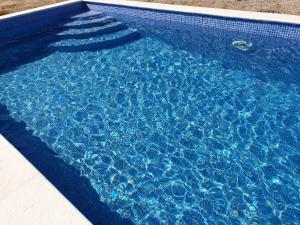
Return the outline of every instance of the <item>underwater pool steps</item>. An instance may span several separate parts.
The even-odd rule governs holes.
[[[39,32],[34,33],[34,34],[23,36],[2,44],[0,44],[0,50],[1,52],[5,49],[18,47],[18,45],[26,44],[29,42],[37,42],[41,39],[46,38],[50,36],[54,36],[58,34],[59,33],[67,31],[69,29],[76,29],[80,30],[81,29],[100,28],[100,29],[105,27],[105,26],[115,22],[117,20],[110,18],[112,17],[108,17],[104,19],[106,20],[101,21],[96,25],[98,26],[91,27],[78,24],[75,26],[64,26],[71,20],[67,19],[64,23],[59,24],[58,26],[46,29]]]
[[[99,18],[106,16],[106,14],[102,12],[98,12],[100,13],[95,13],[91,14],[91,13],[85,16],[82,16],[82,14],[70,17],[70,19],[79,21],[89,20]]]
[[[100,16],[102,17],[95,18],[84,20],[73,20],[70,22],[64,24],[65,27],[79,25],[83,25],[87,24],[100,22],[101,25],[102,22],[106,22],[108,19],[108,21],[112,21],[114,19],[110,16]]]
[[[92,51],[98,51],[98,50],[114,48],[122,45],[127,44],[140,39],[142,38],[142,34],[140,32],[136,31],[131,31],[130,33],[111,39],[109,39],[102,41],[95,42],[91,44],[74,45],[68,46],[69,45],[63,46],[64,45],[51,47],[54,51],[67,52],[73,52]]]
[[[28,35],[9,42],[4,45],[0,45],[0,50],[4,55],[4,52],[12,48],[16,48],[17,50],[34,47],[32,48],[40,47],[43,43],[44,45],[59,41],[65,39],[87,39],[99,35],[103,35],[108,34],[126,29],[128,25],[117,21],[111,17],[102,17],[103,19],[92,24],[95,26],[91,26],[87,24],[65,25],[69,23],[60,24],[59,26],[41,31],[32,35]],[[77,30],[76,33],[71,29]]]
[[[1,58],[3,59],[7,56],[6,52],[9,52],[10,55],[12,51],[11,48],[16,49],[13,54],[19,54],[24,53],[25,49],[33,50],[38,49],[42,47],[48,47],[48,45],[54,42],[57,42],[64,39],[86,39],[97,36],[104,35],[123,30],[128,28],[128,25],[118,22],[112,22],[114,23],[107,24],[101,27],[97,30],[90,32],[85,32],[89,30],[76,34],[61,34],[53,33],[53,31],[49,32],[42,32],[30,37],[15,42],[11,42],[9,45],[3,46],[0,50],[3,57]],[[66,30],[60,27],[55,30],[57,31],[62,31]]]
[[[0,62],[0,69],[9,64],[14,65],[25,57],[30,57],[38,52],[44,52],[45,54],[49,54],[55,51],[66,52],[91,51],[97,51],[97,50],[113,48],[139,39],[142,37],[141,33],[136,30],[129,28],[128,25],[117,21],[111,17],[104,16],[97,18],[97,22],[94,23],[93,22],[66,26],[63,24],[58,27],[35,34],[11,43],[0,48],[2,55]],[[68,45],[60,44],[61,41],[73,39],[74,45]],[[86,44],[84,43],[92,40],[90,39],[95,39],[94,43]],[[90,24],[95,24],[95,23],[99,26],[89,28]],[[76,33],[68,33],[75,27]],[[12,52],[12,48],[17,50],[13,51]],[[99,18],[103,19],[98,20]]]
[[[73,19],[73,18],[76,19],[80,19],[78,20],[83,19],[90,18],[96,16],[107,15],[102,11],[98,11],[91,10],[84,12],[70,17]]]
[[[109,49],[124,45],[138,40],[143,37],[141,33],[137,31],[131,31],[133,32],[115,38],[97,42],[91,44],[87,44],[66,46],[55,46],[51,47],[39,46],[27,49],[17,56],[14,55],[6,57],[8,59],[0,62],[0,73],[2,73],[1,68],[6,67],[5,71],[9,70],[16,67],[30,62],[35,59],[36,51],[40,52],[41,57],[46,56],[56,51],[63,52],[68,52],[68,53],[72,52],[93,51],[93,52],[105,49]]]
[[[117,21],[113,18],[108,16],[106,17],[102,17],[101,20],[92,21],[94,20],[92,20],[88,23],[83,23],[71,25],[65,25],[63,26],[67,29],[75,29],[92,28],[102,26],[112,22],[113,22]]]
[[[116,32],[129,28],[127,27],[129,26],[120,22],[113,22],[106,25],[95,31],[79,33],[77,34],[61,34],[63,35],[58,34],[57,36],[62,39],[86,39],[97,36],[100,36]]]

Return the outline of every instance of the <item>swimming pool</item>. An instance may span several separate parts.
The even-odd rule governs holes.
[[[107,203],[112,210],[138,224],[299,224],[300,218],[300,179],[300,65],[300,27],[295,25],[265,23],[149,10],[89,3],[89,10],[75,11],[47,29],[14,40],[1,46],[0,103],[6,106],[15,121],[23,123],[65,162],[80,171],[81,175],[87,178],[99,196],[93,200]],[[246,52],[235,49],[231,43],[236,40],[244,40],[254,45]]]

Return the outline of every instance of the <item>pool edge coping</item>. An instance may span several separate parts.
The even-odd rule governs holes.
[[[55,186],[36,168],[0,133],[0,161],[3,167],[0,167],[0,174],[4,174],[4,184],[2,187],[0,202],[0,208],[3,208],[2,222],[6,221],[9,223],[14,221],[14,224],[21,224],[21,218],[23,223],[36,224],[42,218],[41,225],[50,225],[56,221],[62,224],[80,224],[85,225],[92,224],[61,192],[57,190]],[[19,202],[13,210],[9,206],[17,202]],[[28,193],[24,196],[21,194],[21,199],[19,199],[20,193]],[[22,171],[19,176],[15,174]],[[47,211],[51,205],[50,212]],[[5,167],[8,163],[9,167]],[[27,210],[27,214],[23,212]],[[6,204],[9,204],[8,208]]]
[[[287,24],[300,25],[300,16],[287,14],[269,13],[249,11],[236,10],[215,8],[201,7],[181,5],[166,4],[160,3],[146,2],[126,0],[82,0],[82,2],[89,3],[116,5],[137,8],[166,11],[172,12],[185,13],[189,13],[206,16],[213,16],[234,19],[246,20],[250,20],[259,22],[263,22],[278,23]]]

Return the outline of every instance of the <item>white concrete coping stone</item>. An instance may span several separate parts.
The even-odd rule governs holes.
[[[72,205],[45,177],[17,150],[0,134],[0,218],[0,224],[3,225],[82,225],[90,225],[91,223],[81,214],[79,210]]]

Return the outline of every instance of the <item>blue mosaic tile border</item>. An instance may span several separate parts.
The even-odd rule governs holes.
[[[286,24],[282,23],[258,21],[253,20],[235,19],[222,17],[203,15],[196,14],[190,13],[185,13],[165,11],[158,10],[152,9],[145,9],[126,6],[119,6],[110,4],[98,3],[91,3],[87,2],[86,4],[90,10],[102,11],[106,13],[106,14],[110,14],[116,17],[124,15],[123,16],[142,19],[143,21],[148,20],[156,21],[158,23],[176,23],[176,26],[179,27],[191,26],[197,29],[202,27],[209,28],[220,29],[228,31],[258,35],[269,36],[288,39],[300,40],[300,25]]]
[[[37,32],[61,21],[61,19],[65,18],[71,15],[88,10],[84,3],[79,2],[77,3],[69,4],[35,12],[22,15],[6,19],[0,20],[0,42],[1,44],[17,37],[27,35],[32,33]]]

